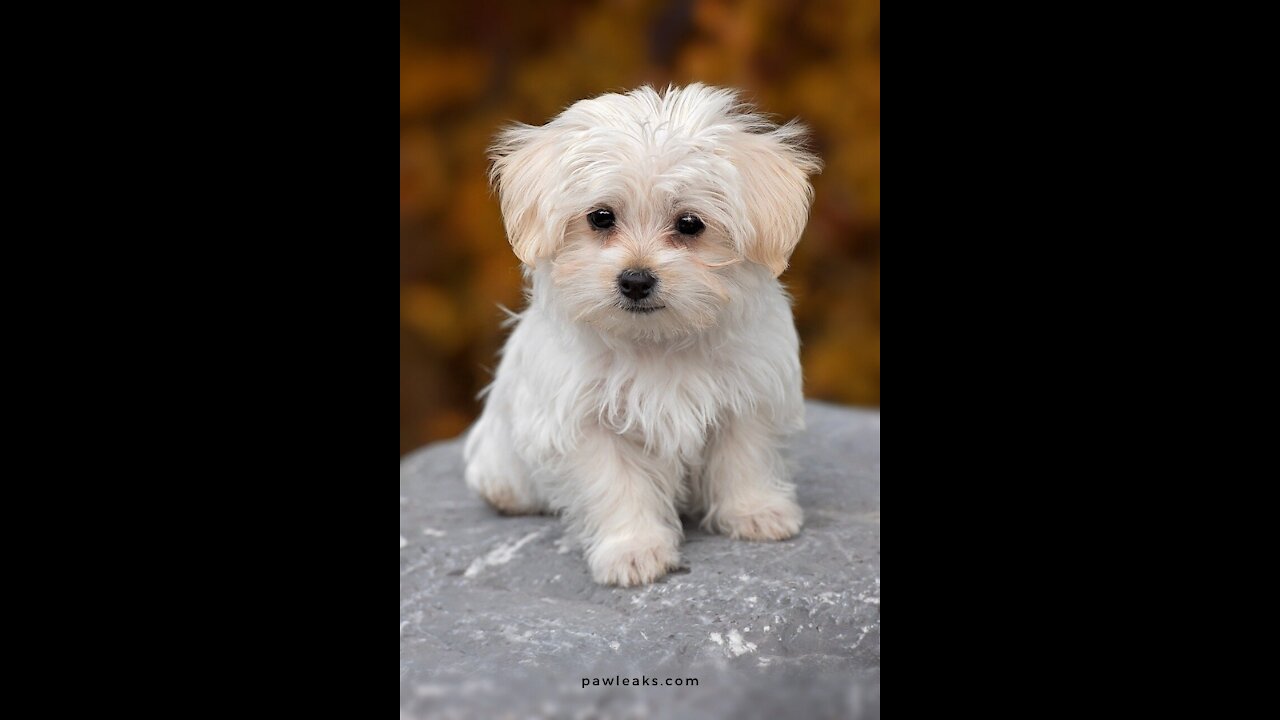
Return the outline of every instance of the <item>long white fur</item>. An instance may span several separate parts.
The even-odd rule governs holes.
[[[803,398],[797,338],[788,297],[777,279],[804,229],[813,192],[807,177],[821,169],[818,159],[803,148],[804,128],[794,123],[774,126],[727,90],[694,84],[660,93],[649,87],[577,102],[544,126],[515,125],[501,133],[492,150],[492,174],[512,248],[524,264],[530,303],[516,319],[481,416],[466,440],[466,483],[504,513],[560,512],[582,542],[593,577],[600,583],[631,585],[651,582],[679,565],[680,512],[703,516],[704,527],[742,539],[781,541],[798,533],[803,519],[781,450],[787,435],[803,427]],[[664,308],[645,314],[626,311],[616,283],[619,272],[646,268],[659,279],[652,299]],[[690,213],[700,216],[707,228],[692,240],[674,231],[676,218]],[[585,216],[601,206],[614,211],[617,225],[608,232],[592,229]]]

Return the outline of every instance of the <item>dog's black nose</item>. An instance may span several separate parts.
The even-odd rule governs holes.
[[[639,270],[629,269],[623,271],[618,277],[618,286],[623,295],[633,300],[640,300],[648,296],[656,283],[656,278],[647,270]]]

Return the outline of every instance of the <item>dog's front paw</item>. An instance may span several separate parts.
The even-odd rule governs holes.
[[[720,531],[734,539],[762,541],[779,541],[791,538],[798,534],[803,522],[803,514],[797,503],[789,498],[781,498],[756,507],[747,507],[741,511],[721,514],[716,523]]]
[[[651,583],[677,568],[679,564],[679,553],[675,544],[668,541],[649,539],[606,540],[595,548],[589,555],[588,560],[593,578],[597,583],[627,587]]]

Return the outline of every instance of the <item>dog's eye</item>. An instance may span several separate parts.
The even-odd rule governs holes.
[[[589,213],[587,217],[589,223],[594,229],[601,230],[607,229],[613,226],[615,222],[614,214],[610,210],[604,209],[598,209]]]
[[[676,228],[679,233],[686,235],[696,235],[704,229],[704,224],[696,215],[687,214],[679,218],[676,223]]]

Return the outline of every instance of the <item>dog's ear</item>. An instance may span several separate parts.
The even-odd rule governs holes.
[[[539,259],[549,256],[561,240],[564,228],[562,222],[554,217],[549,188],[556,185],[556,178],[547,178],[548,172],[557,165],[556,151],[553,141],[554,133],[548,128],[517,123],[503,129],[490,147],[490,182],[499,195],[501,210],[509,241],[517,257],[528,266],[534,267]]]
[[[748,260],[768,267],[776,277],[784,271],[806,225],[813,192],[809,177],[821,170],[822,164],[818,157],[806,149],[807,130],[795,121],[763,132],[744,133],[736,144],[735,163],[742,179],[744,210],[752,226],[743,239],[741,250]]]

